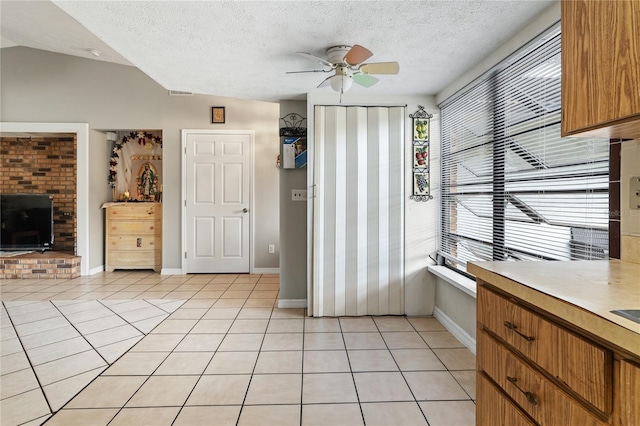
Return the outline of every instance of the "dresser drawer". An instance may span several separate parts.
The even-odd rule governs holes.
[[[541,425],[560,426],[571,425],[588,426],[603,425],[607,424],[598,419],[585,409],[580,403],[563,392],[556,386],[523,362],[509,350],[483,332],[479,332],[478,353],[478,368],[490,377],[526,412]]]
[[[160,235],[141,235],[139,236],[132,235],[110,236],[108,237],[107,242],[108,247],[110,251],[133,250],[151,250],[160,249],[162,244]]]
[[[503,396],[501,392],[480,373],[477,373],[477,391],[478,395],[482,395],[482,399],[478,399],[476,411],[476,425],[482,426],[486,425],[497,426],[536,426],[533,422],[507,399]]]
[[[123,203],[112,206],[107,209],[107,219],[132,220],[136,220],[143,219],[150,216],[153,220],[161,220],[162,216],[162,208],[160,203]]]
[[[107,225],[107,235],[129,235],[133,236],[140,235],[160,235],[161,229],[161,222],[157,221],[109,221]]]
[[[160,264],[161,260],[161,250],[140,250],[138,251],[121,251],[111,252],[109,255],[108,263],[117,267],[147,267],[151,268]]]
[[[610,413],[612,408],[612,386],[611,379],[613,357],[611,352],[577,336],[565,329],[550,322],[539,315],[524,308],[510,299],[505,298],[480,285],[477,293],[478,309],[478,322],[510,345],[591,404],[597,409],[606,414]]]

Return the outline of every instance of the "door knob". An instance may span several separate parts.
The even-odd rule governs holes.
[[[249,209],[247,208],[243,208],[243,213],[245,213],[249,212]]]

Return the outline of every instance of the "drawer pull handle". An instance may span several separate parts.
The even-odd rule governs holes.
[[[507,380],[513,384],[516,388],[517,389],[524,394],[527,399],[528,402],[533,405],[537,405],[537,400],[535,394],[532,393],[524,390],[518,386],[517,382],[517,378],[513,377],[507,376]]]
[[[530,342],[535,340],[535,338],[531,336],[528,336],[518,331],[516,325],[508,321],[504,321],[504,326],[513,331],[520,336],[526,340]]]

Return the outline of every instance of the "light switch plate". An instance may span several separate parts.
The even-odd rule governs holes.
[[[630,188],[629,199],[629,205],[630,209],[634,209],[636,210],[640,209],[640,177],[636,176],[631,178],[629,188]]]
[[[296,189],[292,189],[292,201],[306,201],[307,199],[307,190]]]

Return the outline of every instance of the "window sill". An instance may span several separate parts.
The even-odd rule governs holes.
[[[476,297],[476,282],[444,266],[434,265],[427,266],[428,271],[432,273],[475,299]]]

